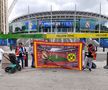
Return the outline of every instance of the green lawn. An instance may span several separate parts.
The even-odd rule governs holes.
[[[56,62],[67,61],[67,59],[66,58],[55,55],[52,55],[47,58],[50,60]]]

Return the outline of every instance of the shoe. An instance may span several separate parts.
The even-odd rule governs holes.
[[[33,68],[35,68],[35,66],[30,66]]]
[[[90,71],[92,71],[90,67],[89,70]]]
[[[83,70],[86,68],[82,67],[82,71]]]

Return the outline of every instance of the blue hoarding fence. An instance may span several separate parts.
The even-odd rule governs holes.
[[[1,46],[14,45],[15,47],[16,43],[16,39],[0,39],[0,46]]]
[[[108,38],[102,38],[104,39],[100,39],[100,46],[106,48],[108,48]]]

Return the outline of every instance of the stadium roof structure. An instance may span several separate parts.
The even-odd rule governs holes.
[[[108,17],[106,16],[95,13],[90,12],[76,11],[77,12],[73,11],[52,11],[52,18],[53,20],[58,19],[73,19],[76,15],[76,18],[93,18],[97,19],[101,18],[103,20],[108,20]],[[45,11],[47,12],[41,12],[33,13],[28,15],[24,15],[17,18],[12,21],[12,23],[17,22],[23,20],[27,20],[29,16],[30,19],[40,19],[45,20],[43,19],[47,20],[45,19],[51,19],[51,12],[49,11]]]

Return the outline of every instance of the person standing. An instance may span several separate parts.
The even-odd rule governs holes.
[[[3,54],[4,52],[4,51],[0,46],[0,62],[1,64]]]
[[[83,71],[86,67],[87,69],[87,62],[89,65],[89,71],[91,71],[92,65],[92,61],[95,56],[94,57],[95,54],[94,53],[96,52],[94,46],[91,44],[89,44],[88,47],[88,52],[86,52],[86,56],[85,57]]]
[[[35,68],[34,61],[34,57],[33,48],[33,44],[32,42],[29,48],[32,60],[31,67],[34,68]]]
[[[19,43],[18,50],[18,54],[19,54],[17,58],[17,59],[20,64],[20,59],[22,63],[22,69],[24,66],[23,67],[24,63],[24,60],[25,48],[24,48],[22,43]]]

